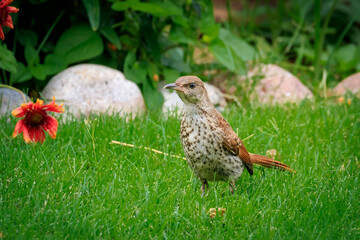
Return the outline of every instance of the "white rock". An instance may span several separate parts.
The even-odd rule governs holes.
[[[15,90],[8,88],[0,88],[0,104],[1,102],[0,109],[0,116],[7,115],[11,116],[11,111],[15,109],[16,108],[20,107],[21,104],[29,101],[29,99],[25,94],[21,92],[21,93]]]
[[[349,76],[340,82],[333,90],[334,95],[345,95],[346,92],[349,91],[358,96],[359,98],[360,96],[360,72],[359,72]]]
[[[312,98],[313,96],[312,92],[296,77],[291,73],[276,65],[269,64],[257,67],[248,73],[248,77],[251,79],[255,76],[261,76],[261,79],[255,88],[256,94],[260,101],[264,103],[274,103],[295,102],[299,102],[306,98]]]
[[[51,79],[44,89],[42,93],[45,98],[50,99],[55,96],[57,103],[64,103],[65,112],[72,113],[75,117],[83,114],[87,116],[93,113],[106,113],[111,114],[115,113],[126,114],[132,113],[134,114],[143,112],[146,108],[141,92],[136,84],[126,79],[124,75],[119,71],[105,66],[93,64],[81,64],[69,68],[58,74]]]
[[[176,109],[177,109],[177,113],[180,114],[182,110],[183,106],[183,103],[176,93],[175,91],[170,92],[168,89],[162,89],[161,91],[163,95],[165,100],[163,106],[163,113],[172,112]],[[210,84],[206,83],[204,83],[210,99],[211,101],[214,105],[219,111],[223,111],[225,106],[226,106],[226,101],[221,91],[216,87]]]

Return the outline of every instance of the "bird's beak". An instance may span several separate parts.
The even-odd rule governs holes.
[[[179,86],[175,83],[171,83],[166,85],[165,84],[164,89],[172,89],[178,91],[182,91],[181,87]]]

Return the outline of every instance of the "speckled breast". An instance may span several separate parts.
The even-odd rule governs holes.
[[[181,121],[181,131],[180,131],[183,148],[189,165],[198,177],[211,181],[234,179],[240,177],[243,170],[243,165],[241,161],[237,156],[233,156],[228,150],[224,148],[221,129],[217,128],[217,124],[214,119],[201,113],[192,113],[184,112]]]

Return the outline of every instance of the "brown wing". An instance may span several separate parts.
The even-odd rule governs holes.
[[[242,161],[246,168],[250,174],[251,175],[253,175],[253,164],[252,164],[250,156],[241,140],[222,116],[219,113],[218,119],[218,123],[221,127],[223,130],[224,135],[223,139],[223,143],[226,149],[227,149],[233,154],[239,157]]]

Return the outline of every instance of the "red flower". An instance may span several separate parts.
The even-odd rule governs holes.
[[[13,24],[11,16],[10,17],[9,13],[15,13],[19,11],[20,10],[16,8],[8,5],[14,1],[12,0],[2,0],[0,3],[0,39],[4,41],[5,37],[2,29],[2,25],[6,26],[10,28],[13,28]]]
[[[43,143],[45,136],[44,130],[48,132],[51,138],[55,139],[58,125],[58,121],[54,117],[48,116],[46,112],[48,111],[60,113],[64,113],[63,103],[59,107],[55,102],[55,96],[51,103],[43,106],[43,101],[38,99],[35,104],[31,102],[27,103],[21,104],[21,107],[17,108],[12,111],[12,115],[19,118],[24,117],[16,124],[15,129],[13,133],[13,137],[16,137],[18,134],[23,133],[23,138],[27,143],[34,142],[39,142]]]

